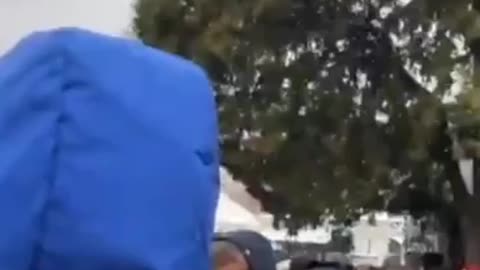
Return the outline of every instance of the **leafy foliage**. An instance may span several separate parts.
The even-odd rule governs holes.
[[[452,131],[463,143],[478,134],[476,115],[480,105],[473,73],[470,49],[479,35],[477,14],[470,0],[424,0],[400,1],[384,0],[138,0],[136,7],[135,31],[140,38],[148,44],[182,55],[205,67],[215,84],[221,121],[221,140],[224,152],[223,163],[236,177],[246,183],[251,193],[261,199],[265,208],[291,227],[321,222],[322,217],[333,214],[339,218],[353,217],[365,211],[389,207],[400,211],[405,209],[420,213],[440,209],[446,204],[460,203],[467,194],[455,161]],[[422,198],[417,202],[410,198]]]

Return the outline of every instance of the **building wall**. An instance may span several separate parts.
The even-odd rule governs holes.
[[[363,264],[367,262],[376,266],[382,266],[384,260],[390,256],[402,256],[403,242],[409,237],[408,235],[415,232],[416,228],[408,216],[392,216],[385,213],[379,213],[375,215],[375,224],[373,225],[369,223],[367,215],[363,217],[353,226],[352,230],[354,250],[352,251],[352,255],[358,262]]]
[[[377,225],[371,225],[364,221],[361,221],[352,228],[354,249],[352,253],[360,255],[371,255],[380,256],[388,254],[388,245],[391,234],[391,230],[389,222],[377,221]]]

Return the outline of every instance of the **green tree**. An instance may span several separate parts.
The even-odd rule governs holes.
[[[425,0],[400,1],[388,0],[180,0],[138,0],[136,7],[135,32],[145,43],[189,58],[205,67],[215,84],[221,121],[221,140],[224,152],[223,164],[239,179],[246,183],[251,193],[262,201],[265,208],[290,227],[297,228],[306,224],[318,224],[324,216],[335,215],[338,219],[350,218],[367,211],[390,207],[422,213],[433,211],[444,217],[444,207],[453,209],[469,224],[480,225],[480,216],[473,211],[477,198],[467,193],[454,153],[476,155],[477,116],[480,105],[472,61],[478,34],[477,13],[471,1]],[[466,244],[469,251],[480,246],[480,238]],[[467,251],[468,261],[480,263],[480,258]],[[463,228],[466,234],[472,232],[470,226]]]

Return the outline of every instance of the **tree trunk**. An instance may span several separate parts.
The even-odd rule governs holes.
[[[465,267],[469,270],[480,270],[480,212],[478,208],[480,201],[480,160],[477,158],[473,158],[473,193],[466,202],[463,209],[464,213],[462,221],[462,226],[465,248]]]
[[[480,270],[480,211],[474,211],[468,211],[469,213],[465,215],[462,220],[462,231],[464,239],[465,253],[465,268],[475,270]],[[476,208],[472,204],[471,208]]]
[[[461,234],[463,234],[460,222],[457,217],[457,221],[452,221],[451,227],[447,230],[448,240],[448,245],[447,252],[449,257],[448,260],[453,270],[461,270],[464,265],[464,239]]]

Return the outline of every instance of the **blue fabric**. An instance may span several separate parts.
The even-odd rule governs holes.
[[[61,29],[33,34],[22,41],[11,51],[0,59],[0,270],[96,270],[100,269],[185,270],[210,270],[208,254],[218,193],[218,166],[217,123],[213,93],[204,72],[190,62],[145,46],[138,42],[109,37],[77,29]]]

